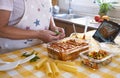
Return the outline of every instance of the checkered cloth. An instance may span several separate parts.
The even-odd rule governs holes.
[[[66,72],[62,70],[60,70],[61,72],[60,77],[55,77],[58,78],[120,78],[120,55],[116,55],[118,56],[113,57],[112,62],[109,64],[105,66],[102,66],[98,69],[94,70],[87,67],[82,64],[81,63],[80,58],[79,58],[74,61],[76,64],[78,69],[78,73],[77,74],[69,73],[71,72]],[[40,61],[38,60],[35,62],[28,62],[20,65],[16,68],[11,70],[5,71],[0,71],[0,78],[49,78],[46,75],[44,68],[38,69],[40,70],[36,69],[35,70],[35,65]],[[15,61],[25,58],[20,56],[25,52],[29,52],[31,53],[34,49],[37,53],[38,51],[38,57],[39,55],[41,59],[44,56],[48,56],[47,49],[46,50],[47,45],[45,44],[41,44],[43,45],[38,45],[36,46],[23,49],[8,53],[2,54],[0,54],[0,60],[7,61]]]

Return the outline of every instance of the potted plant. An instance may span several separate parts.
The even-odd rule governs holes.
[[[96,2],[99,6],[99,10],[98,14],[102,17],[102,16],[107,15],[108,11],[112,10],[113,8],[114,10],[113,4],[116,4],[118,2],[111,2],[108,0],[95,0],[95,4]]]

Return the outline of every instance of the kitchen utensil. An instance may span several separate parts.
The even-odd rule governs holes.
[[[3,65],[0,65],[0,71],[5,71],[10,70],[15,68],[20,64],[22,64],[27,62],[36,56],[35,55],[35,54],[32,55],[22,60],[20,60],[13,62],[7,62],[1,61],[0,63]]]
[[[89,18],[87,16],[85,22],[85,26],[83,38],[84,40],[85,38],[88,26],[88,24],[89,20],[88,22]]]
[[[78,39],[76,29],[74,24],[73,23],[73,28],[75,35],[76,39],[77,37]]]

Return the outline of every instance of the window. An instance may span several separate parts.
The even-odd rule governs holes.
[[[106,2],[120,2],[119,0],[101,0],[99,1]],[[93,0],[95,1],[97,0]]]
[[[95,0],[70,0],[71,1],[72,1],[71,5],[73,13],[76,13],[82,16],[83,15],[89,15],[94,16],[94,15],[98,14],[99,9],[99,5],[94,3]],[[116,4],[112,5],[116,8],[110,12],[109,11],[109,16],[114,17],[120,18],[119,13],[120,15],[120,0],[103,0],[105,1],[118,2],[118,4]],[[61,10],[62,11],[67,13],[69,5],[69,0],[65,0],[59,0],[59,6]]]
[[[120,0],[111,0],[111,2],[116,2],[118,3],[113,5],[115,6],[119,8],[120,8]]]
[[[96,3],[97,1],[104,2],[111,2],[113,6],[120,6],[120,0],[95,0],[92,2]]]

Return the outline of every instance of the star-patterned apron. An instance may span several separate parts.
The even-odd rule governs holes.
[[[51,1],[49,0],[24,0],[25,6],[25,11],[23,16],[19,23],[16,25],[15,26],[22,29],[29,30],[44,30],[49,28],[50,19],[51,15],[51,6],[52,8]],[[6,50],[6,49],[9,50],[13,50],[27,47],[32,46],[38,44],[40,44],[42,41],[38,39],[34,39],[22,40],[13,40],[4,38],[0,38],[0,45],[1,49]]]

